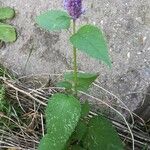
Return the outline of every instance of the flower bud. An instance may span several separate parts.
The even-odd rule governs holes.
[[[73,19],[75,20],[80,17],[83,12],[82,7],[82,0],[64,0],[64,6],[66,10],[67,10],[69,14],[72,18]]]

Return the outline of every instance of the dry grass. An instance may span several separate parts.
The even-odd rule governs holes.
[[[45,126],[44,109],[50,96],[57,92],[63,92],[63,89],[52,87],[46,87],[42,86],[42,87],[37,89],[33,89],[29,88],[22,84],[19,80],[15,80],[9,79],[5,77],[1,77],[1,81],[5,87],[7,99],[11,105],[11,110],[13,115],[8,116],[8,115],[0,111],[0,119],[4,119],[3,125],[0,130],[0,149],[17,150],[21,149],[24,150],[36,150],[40,139],[44,134],[45,132]],[[150,150],[150,140],[149,136],[146,131],[141,128],[137,127],[133,125],[134,121],[134,115],[123,103],[120,99],[110,92],[100,87],[96,82],[95,85],[103,90],[113,98],[118,100],[122,105],[122,109],[125,109],[131,116],[132,120],[132,124],[129,124],[123,114],[112,105],[90,94],[81,92],[81,95],[88,98],[89,96],[93,101],[97,101],[99,105],[103,105],[113,110],[116,114],[120,115],[123,121],[117,121],[112,118],[107,116],[111,120],[113,124],[116,128],[120,136],[124,142],[128,145],[128,149],[137,150],[142,150],[145,145],[148,145]],[[93,116],[98,114],[94,112],[90,112],[89,118]]]

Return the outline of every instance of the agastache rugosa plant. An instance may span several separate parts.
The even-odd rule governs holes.
[[[64,0],[64,7],[72,18],[73,20],[73,34],[75,34],[76,30],[76,19],[78,19],[81,15],[83,12],[82,4],[82,0]],[[77,95],[77,62],[76,57],[77,59],[76,52],[76,47],[73,47],[73,54],[74,62],[73,60],[74,66],[74,87],[75,95]]]
[[[98,59],[102,61],[110,67],[111,67],[111,62],[108,53],[108,49],[105,37],[102,31],[98,28],[92,25],[87,25],[83,26],[76,32],[76,22],[83,12],[82,4],[82,0],[64,0],[64,7],[67,12],[59,10],[50,10],[41,14],[41,15],[36,18],[36,21],[39,26],[49,31],[56,31],[64,29],[69,29],[72,20],[73,35],[70,37],[70,41],[73,46],[73,72],[64,73],[64,79],[57,84],[57,86],[65,89],[64,94],[60,93],[54,94],[50,99],[47,106],[46,111],[46,126],[47,132],[40,142],[38,149],[41,150],[100,150],[123,150],[123,146],[116,131],[108,120],[100,115],[89,119],[88,118],[90,107],[87,101],[83,104],[80,104],[79,100],[78,91],[86,91],[96,79],[98,76],[98,74],[92,73],[82,73],[78,71],[77,64],[77,49],[85,53],[94,58]]]

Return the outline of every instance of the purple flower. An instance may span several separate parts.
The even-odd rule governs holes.
[[[73,19],[75,20],[80,17],[83,12],[82,5],[82,0],[64,0],[64,6],[66,10],[67,10],[69,14],[72,18]]]

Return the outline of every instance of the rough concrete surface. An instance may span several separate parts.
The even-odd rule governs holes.
[[[83,0],[84,6],[86,10],[85,14],[81,18],[78,22],[78,27],[82,24],[94,24],[99,27],[102,27],[107,37],[110,50],[110,55],[112,60],[113,66],[111,70],[97,60],[91,59],[80,51],[78,54],[78,63],[81,70],[90,72],[92,71],[99,72],[101,86],[107,89],[117,95],[126,103],[129,108],[134,109],[141,99],[140,93],[144,91],[150,82],[150,0],[94,0]],[[0,0],[0,5],[13,7],[16,11],[16,17],[11,22],[12,25],[16,26],[18,37],[17,41],[12,44],[8,44],[0,50],[0,63],[17,72],[20,76],[25,75],[47,73],[61,73],[67,69],[71,69],[72,55],[72,47],[68,41],[70,33],[67,31],[63,31],[60,33],[56,32],[50,33],[43,30],[39,29],[35,23],[35,17],[40,14],[40,12],[50,9],[63,9],[62,0],[23,0],[25,1],[17,0]],[[24,70],[26,62],[31,51],[32,53],[28,63]]]

